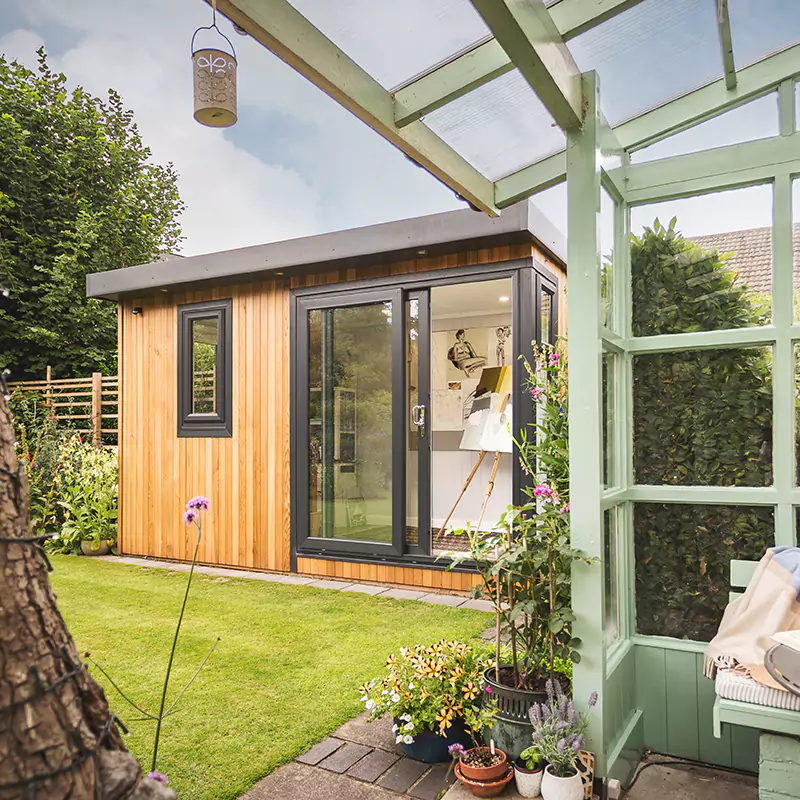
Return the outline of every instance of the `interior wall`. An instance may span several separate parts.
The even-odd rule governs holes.
[[[128,299],[120,305],[120,553],[178,560],[191,559],[194,532],[183,524],[182,513],[186,500],[195,495],[209,496],[213,505],[204,528],[199,554],[202,563],[272,571],[290,571],[290,289],[302,285],[315,285],[532,257],[531,245],[515,245],[355,269],[342,269],[295,278]],[[232,298],[233,336],[233,436],[229,438],[177,438],[177,305],[223,298]],[[467,589],[475,579],[470,575],[409,568],[392,568],[368,563],[343,565],[319,559],[298,559],[298,570],[310,574],[447,589]]]

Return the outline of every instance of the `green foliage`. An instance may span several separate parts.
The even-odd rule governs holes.
[[[570,586],[572,565],[577,561],[590,561],[570,545],[569,515],[568,409],[567,396],[568,373],[565,353],[559,348],[541,347],[536,349],[534,366],[527,364],[528,386],[537,406],[536,437],[530,437],[524,430],[516,444],[521,465],[531,484],[524,489],[529,500],[519,507],[509,506],[490,535],[469,528],[455,533],[466,533],[470,541],[470,551],[453,555],[451,567],[468,558],[473,560],[483,580],[475,591],[492,602],[502,630],[510,637],[514,684],[519,688],[535,689],[542,675],[564,674],[560,667],[579,661],[578,640],[571,637],[572,612]]]
[[[120,95],[110,90],[107,102],[91,96],[80,87],[68,93],[65,76],[48,69],[45,52],[40,49],[38,72],[0,56],[0,285],[10,296],[0,298],[0,366],[11,368],[14,379],[40,378],[50,363],[57,377],[76,377],[95,371],[116,373],[116,310],[111,303],[85,299],[85,274],[149,262],[162,251],[175,248],[180,238],[176,219],[182,208],[174,168],[152,163],[150,151],[143,145],[131,112],[124,109]]]
[[[431,646],[419,645],[400,648],[399,655],[389,655],[386,664],[389,674],[382,678],[374,678],[359,689],[371,720],[389,715],[397,720],[394,729],[397,742],[412,743],[415,736],[424,731],[433,731],[445,737],[455,721],[463,722],[478,747],[482,731],[493,724],[497,704],[483,701],[483,671],[494,664],[491,645],[477,641],[467,644],[456,641],[443,640]]]
[[[636,356],[634,360],[634,473],[639,484],[731,486],[762,486],[772,484],[772,435],[771,352],[765,347],[693,350]],[[637,618],[638,632],[706,640],[713,636],[728,600],[730,558],[758,558],[773,541],[772,509],[637,504],[635,512]],[[674,218],[666,228],[657,221],[639,237],[632,237],[631,258],[634,333],[638,336],[722,329],[765,324],[767,305],[736,281],[736,276],[718,251],[707,252],[680,236]]]
[[[62,462],[62,444],[64,436],[40,393],[16,390],[12,395],[10,401],[17,441],[17,456],[27,476],[30,492],[30,514],[32,533],[38,536],[44,535],[56,529],[59,520],[63,518],[63,511],[58,505],[57,481]]]
[[[55,552],[79,553],[81,540],[90,540],[95,550],[103,540],[115,545],[117,536],[117,518],[118,470],[116,453],[82,441],[81,437],[73,434],[64,439],[61,448],[60,468],[55,482],[59,505],[64,511],[64,519],[56,536],[46,545]]]

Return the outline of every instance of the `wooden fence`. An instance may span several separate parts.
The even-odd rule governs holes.
[[[118,377],[93,373],[91,377],[83,378],[53,379],[48,365],[46,380],[11,382],[7,386],[12,393],[16,391],[38,393],[46,404],[52,409],[55,420],[68,429],[91,437],[92,442],[97,445],[116,446],[118,442],[119,397]]]

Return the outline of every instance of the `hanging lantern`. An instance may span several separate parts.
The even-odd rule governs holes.
[[[212,25],[199,28],[195,31],[191,42],[193,73],[194,103],[194,119],[201,124],[211,127],[230,127],[237,121],[236,90],[236,72],[237,64],[234,47],[229,39],[221,32],[216,23],[216,0],[212,1],[213,16]],[[228,44],[226,49],[206,47],[195,51],[194,44],[198,33],[203,30],[213,30]]]

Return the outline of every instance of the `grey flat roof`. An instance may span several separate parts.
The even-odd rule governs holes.
[[[543,214],[527,200],[504,210],[499,218],[491,218],[480,212],[467,209],[225,251],[157,262],[86,275],[87,297],[117,300],[124,296],[145,295],[165,289],[187,290],[210,284],[232,284],[262,279],[276,273],[287,275],[343,267],[354,267],[450,253],[481,247],[498,246],[529,241],[535,243],[548,255],[561,264],[565,264],[565,239]]]

